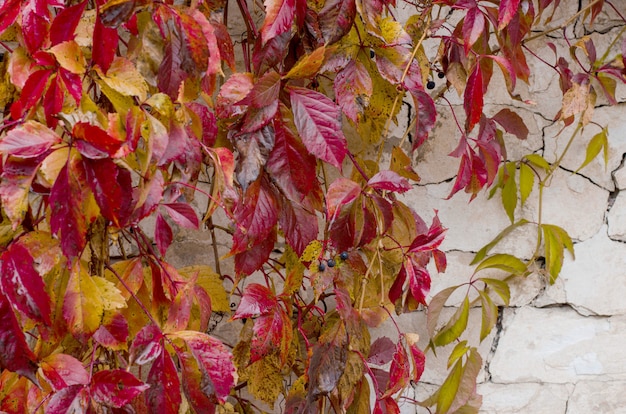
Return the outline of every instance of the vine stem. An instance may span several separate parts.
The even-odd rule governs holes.
[[[541,37],[558,30],[565,29],[579,17],[594,6],[605,0],[594,0],[591,2],[576,13],[569,19],[564,23],[559,26],[548,29],[530,37],[524,40],[524,43],[526,43]]]

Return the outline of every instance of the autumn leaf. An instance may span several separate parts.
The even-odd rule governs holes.
[[[500,3],[498,13],[498,30],[504,29],[511,21],[516,13],[517,13],[520,0],[502,0]]]
[[[470,7],[465,14],[463,26],[463,38],[464,42],[463,44],[466,55],[474,44],[483,33],[485,29],[486,20],[483,13],[476,3],[476,7]]]
[[[142,382],[129,372],[119,369],[115,370],[106,370],[100,371],[94,374],[91,380],[90,393],[94,400],[103,404],[114,407],[119,408],[127,404],[134,398],[150,387]]]
[[[407,191],[412,188],[407,179],[401,176],[397,173],[393,171],[389,170],[385,170],[379,172],[372,177],[368,182],[368,186],[375,189],[388,191],[402,193]]]
[[[112,14],[106,10],[113,10],[105,6],[100,9],[96,17],[93,35],[93,41],[92,60],[93,64],[98,66],[106,74],[114,59],[119,42],[119,37],[117,29],[110,27]],[[125,3],[134,5],[134,0],[129,0]],[[112,5],[115,1],[111,1],[107,4]]]
[[[347,143],[341,128],[339,108],[326,96],[318,92],[298,87],[291,87],[290,96],[295,124],[299,134],[307,150],[318,158],[340,169],[344,158],[347,153]]]
[[[44,154],[55,144],[59,143],[61,139],[54,131],[42,124],[33,120],[29,120],[11,130],[4,136],[0,142],[0,153],[10,155],[21,158],[33,158]]]
[[[39,167],[45,156],[45,155],[35,158],[26,158],[8,157],[3,166],[0,183],[0,199],[2,202],[2,208],[12,224],[12,229],[17,229],[24,219],[28,210],[28,195],[30,191],[32,183]]]
[[[68,325],[70,332],[78,339],[84,341],[91,337],[100,325],[104,313],[105,305],[101,290],[81,263],[77,259],[70,269],[70,274],[63,302],[63,316]]]
[[[69,386],[55,393],[50,399],[46,407],[46,413],[55,414],[64,414],[70,412],[75,412],[77,413],[86,412],[90,401],[89,389],[87,386],[80,384]]]
[[[82,362],[70,355],[60,353],[51,355],[43,359],[40,363],[40,368],[42,373],[45,378],[52,386],[54,390],[59,391],[69,386],[76,385],[85,385],[89,383],[89,375]]]
[[[75,32],[87,4],[87,1],[83,1],[79,3],[61,10],[55,17],[50,26],[50,37],[51,45],[54,46],[63,42],[73,40],[75,36]]]
[[[355,0],[329,0],[324,3],[324,7],[319,11],[318,15],[320,28],[326,44],[331,44],[336,42],[341,39],[344,35],[350,31],[356,16],[356,4]]]
[[[263,44],[267,43],[271,39],[291,30],[295,14],[295,6],[296,0],[265,0],[264,3],[266,13],[263,25],[260,30]]]
[[[464,94],[464,108],[467,116],[466,123],[466,131],[470,132],[479,121],[482,115],[483,105],[483,78],[481,69],[479,64],[476,64],[468,79]]]
[[[180,382],[177,371],[171,356],[166,350],[161,350],[161,352],[152,363],[146,382],[150,387],[145,393],[146,399],[146,403],[151,412],[159,412],[165,414],[177,414],[182,401],[180,390]]]
[[[16,372],[30,379],[33,383],[38,384],[36,376],[37,369],[36,358],[26,342],[25,336],[16,318],[10,303],[3,295],[0,299],[0,368]]]
[[[132,62],[127,59],[118,56],[113,59],[107,70],[96,67],[96,71],[104,83],[105,83],[112,89],[124,95],[131,96],[137,96],[140,101],[145,101],[147,96],[148,87],[144,78]]]

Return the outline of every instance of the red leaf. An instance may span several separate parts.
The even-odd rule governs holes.
[[[45,412],[49,414],[63,414],[72,413],[81,414],[86,413],[89,405],[89,392],[86,386],[80,384],[67,387],[54,394],[47,405]]]
[[[160,91],[167,94],[173,100],[177,99],[179,92],[179,88],[182,83],[189,75],[184,69],[184,56],[183,51],[185,47],[181,38],[181,34],[176,30],[170,32],[170,39],[165,46],[165,53],[158,70],[157,81],[157,85]]]
[[[6,135],[0,142],[0,152],[4,154],[13,155],[20,158],[29,158],[36,157],[43,154],[51,148],[55,144],[61,142],[61,138],[53,131],[44,125],[34,121],[30,120],[9,131]]]
[[[195,10],[192,15],[185,13],[175,13],[175,21],[179,23],[183,45],[183,56],[182,67],[189,75],[193,74],[198,75],[205,71],[209,63],[209,53],[208,40],[203,30],[201,23],[208,23],[205,17],[199,10]]]
[[[191,310],[194,298],[194,287],[196,286],[197,274],[196,272],[183,287],[179,289],[172,301],[169,308],[167,321],[164,326],[164,330],[169,331],[177,331],[185,329],[187,326],[191,317]]]
[[[404,388],[408,384],[410,375],[410,366],[407,353],[400,340],[396,345],[395,352],[391,363],[389,383],[383,397],[389,397]]]
[[[116,1],[99,1],[98,4],[107,3],[98,10],[98,17],[106,27],[116,28],[129,19],[134,12],[135,6],[137,0],[120,0]]]
[[[180,226],[184,228],[193,229],[198,229],[199,225],[199,220],[195,211],[189,204],[183,203],[171,203],[169,204],[162,204],[165,209],[174,222]]]
[[[43,102],[44,112],[47,124],[52,127],[56,126],[58,122],[56,115],[63,110],[64,94],[61,81],[58,75],[53,77],[47,90],[44,96]]]
[[[182,399],[180,389],[180,381],[178,377],[176,367],[168,351],[162,350],[161,354],[154,360],[146,381],[150,386],[145,395],[149,412],[167,414],[178,414]]]
[[[90,389],[91,395],[94,400],[100,403],[118,408],[128,404],[131,400],[150,387],[142,382],[129,372],[119,369],[115,370],[105,370],[95,373],[92,378]]]
[[[207,379],[204,371],[200,366],[196,359],[188,352],[177,352],[179,363],[182,369],[181,373],[183,389],[185,393],[186,399],[196,414],[216,414],[215,401],[211,394],[213,390],[212,385]]]
[[[270,71],[258,80],[244,99],[236,103],[236,105],[248,105],[255,108],[263,108],[273,104],[278,98],[281,85],[281,76],[275,71]]]
[[[265,168],[286,194],[290,200],[300,201],[314,189],[318,187],[318,182],[316,172],[316,158],[307,151],[305,147],[295,134],[295,127],[291,113],[281,104],[280,118],[275,119],[274,123],[275,137],[274,147],[269,155]]]
[[[443,241],[447,229],[443,227],[437,215],[435,215],[431,225],[427,233],[418,235],[412,243],[409,249],[410,252],[414,253],[431,251],[437,249]]]
[[[290,98],[296,127],[307,150],[318,158],[340,169],[344,158],[347,153],[347,143],[341,129],[340,116],[340,110],[334,102],[324,95],[315,91],[298,87],[292,87],[290,91]]]
[[[95,218],[95,213],[93,209],[93,195],[88,188],[85,171],[81,164],[72,158],[61,170],[50,192],[49,203],[51,210],[50,224],[52,232],[60,236],[61,245],[64,255],[70,258],[79,256],[86,244],[87,227]]]
[[[328,220],[331,221],[335,219],[342,207],[348,206],[350,204],[360,195],[361,191],[360,185],[349,179],[340,177],[331,184],[327,192],[326,199],[326,212]]]
[[[476,7],[469,8],[465,16],[462,30],[464,43],[465,54],[467,55],[469,51],[474,44],[481,36],[485,29],[485,17],[483,13],[479,8],[477,4]]]
[[[403,193],[411,189],[412,188],[407,179],[401,176],[397,173],[389,170],[385,170],[379,172],[372,177],[368,182],[368,186],[375,189],[387,191]]]
[[[161,342],[163,335],[160,328],[156,325],[150,324],[141,329],[133,341],[129,350],[129,363],[135,363],[141,365],[151,362],[161,354],[164,348]]]
[[[330,0],[325,3],[323,8],[318,12],[319,23],[326,45],[331,44],[336,42],[349,32],[353,25],[356,14],[356,4],[355,0]],[[366,6],[364,9],[369,10]]]
[[[259,269],[266,262],[274,248],[277,238],[277,231],[275,226],[266,238],[260,241],[252,247],[242,252],[236,254],[235,259],[235,270],[238,275],[249,275]]]
[[[208,107],[196,102],[193,102],[184,104],[190,111],[198,117],[201,129],[199,134],[196,134],[197,138],[207,147],[213,147],[217,138],[218,130],[216,117],[214,113],[210,111]],[[197,131],[191,127],[190,130]]]
[[[230,393],[231,388],[236,384],[237,376],[233,361],[233,356],[227,348],[218,340],[204,333],[195,331],[182,331],[172,334],[184,340],[200,367],[204,379],[208,382],[206,390],[210,390],[211,395],[216,397],[219,402],[223,403]]]
[[[152,178],[145,183],[141,193],[137,198],[138,202],[142,202],[142,204],[136,206],[133,213],[132,222],[136,223],[149,215],[157,208],[163,197],[164,185],[164,179],[161,170],[157,170]]]
[[[318,218],[315,212],[309,211],[294,201],[283,198],[281,202],[281,213],[279,216],[279,223],[287,243],[292,247],[296,254],[301,255],[309,243],[317,238],[319,230],[318,223]]]
[[[269,354],[278,348],[281,361],[281,363],[285,363],[289,352],[289,348],[293,337],[293,328],[288,315],[282,307],[277,306],[272,313],[259,317],[255,320],[253,329],[254,335],[251,345],[251,356],[250,363],[257,361]]]
[[[505,130],[505,131],[514,135],[519,139],[524,140],[528,137],[529,131],[526,125],[521,117],[515,112],[507,108],[503,109],[493,116],[492,120],[493,119],[501,125]]]
[[[227,28],[225,25],[220,22],[214,21],[213,20],[210,22],[213,27],[215,36],[217,40],[217,45],[219,49],[219,54],[220,58],[224,60],[228,65],[231,70],[235,71],[235,61],[233,43]]]
[[[343,347],[327,343],[321,343],[314,346],[308,370],[309,382],[309,400],[329,393],[335,388],[345,369],[347,357],[347,350]]]
[[[476,64],[468,79],[464,95],[464,108],[467,116],[466,123],[466,131],[470,132],[479,121],[482,115],[483,105],[483,84],[482,73],[480,69],[480,65]]]
[[[99,127],[85,122],[79,122],[74,125],[72,132],[75,137],[89,143],[92,146],[111,157],[117,152],[123,143],[123,142],[108,134],[106,131]],[[89,154],[82,154],[89,158],[94,158]],[[102,158],[102,156],[98,156],[97,158]]]
[[[515,15],[517,13],[520,2],[520,0],[501,0],[499,7],[498,14],[498,30],[502,30],[506,27]]]
[[[63,82],[66,88],[74,100],[77,106],[79,105],[81,100],[82,94],[82,82],[81,77],[77,74],[72,73],[64,68],[60,67],[58,70],[57,75]]]
[[[52,386],[54,390],[58,391],[72,385],[85,385],[89,383],[89,375],[82,362],[70,355],[64,354],[54,354],[47,357],[39,364],[44,377]]]
[[[10,245],[0,258],[1,262],[0,268],[1,270],[0,283],[3,293],[13,306],[28,317],[38,322],[41,322],[49,326],[51,323],[51,303],[41,276],[33,267],[34,260],[27,248],[22,245],[19,239]]]
[[[115,57],[119,41],[119,37],[117,29],[106,27],[103,23],[103,15],[98,12],[96,19],[93,35],[93,40],[92,61],[94,65],[98,65],[105,74],[108,70]]]
[[[367,359],[367,363],[378,365],[384,365],[391,361],[394,353],[394,345],[392,341],[387,337],[380,337],[374,341],[371,346],[369,355]]]
[[[155,242],[159,251],[161,256],[165,256],[166,252],[168,248],[171,244],[173,240],[173,234],[172,230],[170,226],[163,217],[162,214],[159,213],[156,218],[155,231],[154,236]]]
[[[393,397],[389,396],[382,399],[376,401],[374,409],[373,414],[400,414],[401,412],[397,402]]]
[[[242,298],[232,319],[250,318],[268,314],[278,306],[278,302],[277,299],[271,290],[267,287],[257,283],[251,283],[245,289]]]
[[[41,99],[46,85],[52,73],[51,69],[41,69],[32,73],[28,78],[22,90],[20,97],[11,107],[11,114],[12,118],[17,119],[21,118],[22,115],[36,104]]]
[[[15,372],[30,379],[33,383],[37,384],[36,371],[37,373],[36,357],[27,345],[24,334],[14,314],[10,303],[4,296],[0,296],[0,369],[7,369]]]
[[[39,0],[27,0],[22,7],[22,29],[24,37],[23,39],[28,51],[32,54],[39,50],[48,34],[49,11],[47,2]]]
[[[236,73],[229,77],[228,79],[220,89],[219,93],[216,99],[216,115],[220,118],[230,118],[242,114],[245,110],[245,106],[236,104],[245,98],[254,87],[252,74],[246,73]]]
[[[274,229],[278,219],[278,212],[277,203],[271,189],[261,180],[257,180],[249,187],[244,196],[240,200],[233,214],[237,223],[237,227],[233,236],[233,245],[230,253],[238,253],[243,252],[251,247],[264,241]]]
[[[334,89],[337,102],[344,114],[354,122],[356,123],[358,114],[362,113],[373,92],[372,80],[364,64],[357,60],[351,60],[336,76],[334,82]]]
[[[0,7],[0,33],[2,33],[11,25],[12,25],[21,10],[20,5],[21,0],[6,0]]]
[[[426,297],[430,290],[431,282],[431,278],[427,270],[415,265],[410,259],[406,259],[401,271],[405,271],[409,280],[409,286],[411,294],[416,301],[426,306]]]
[[[237,179],[243,190],[247,191],[249,185],[258,179],[262,168],[265,165],[270,152],[274,146],[274,132],[270,126],[266,126],[251,133],[247,133],[239,135],[234,130],[230,132],[231,138],[234,142],[240,157],[240,161],[237,165],[237,169],[236,173]]]
[[[496,62],[501,69],[505,78],[508,87],[510,92],[514,91],[516,84],[516,72],[514,67],[510,60],[503,56],[497,55],[485,55],[484,57],[490,58]]]
[[[50,38],[51,46],[54,46],[65,41],[73,40],[75,35],[74,34],[87,3],[87,1],[83,1],[71,7],[67,7],[57,14],[52,23],[50,29]]]
[[[425,367],[425,356],[423,352],[418,348],[416,344],[412,343],[408,343],[410,352],[409,356],[411,357],[413,368],[413,374],[412,381],[417,382],[421,377],[424,371]]]
[[[105,313],[105,316],[101,326],[96,331],[93,336],[93,339],[101,345],[114,351],[127,349],[127,343],[129,335],[129,326],[127,321],[123,315],[119,313]]]
[[[260,30],[263,44],[265,44],[269,40],[291,30],[294,21],[296,0],[265,0],[264,3],[266,11],[266,15],[263,25]]]
[[[447,259],[445,253],[440,250],[436,249],[432,251],[434,261],[438,272],[440,273],[444,273],[447,267]]]
[[[101,214],[115,226],[119,228],[123,227],[126,223],[132,211],[132,185],[130,172],[114,163],[110,158],[98,160],[84,160],[84,167],[86,171],[87,181],[101,210]]]

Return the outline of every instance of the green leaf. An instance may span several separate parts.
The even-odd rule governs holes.
[[[449,287],[437,293],[431,300],[428,305],[427,322],[427,327],[429,336],[433,337],[439,317],[444,305],[450,296],[460,285]]]
[[[540,155],[538,154],[529,154],[524,157],[527,161],[536,166],[545,170],[545,171],[549,171],[551,168],[550,164]]]
[[[501,240],[510,233],[518,227],[526,224],[529,222],[525,219],[521,219],[518,221],[510,225],[499,233],[492,241],[480,249],[476,254],[470,265],[474,265],[484,259],[489,251]]]
[[[512,223],[514,222],[514,217],[515,209],[517,205],[517,186],[515,181],[515,177],[516,169],[515,163],[509,161],[504,168],[508,170],[507,171],[501,193],[503,206]]]
[[[462,364],[462,360],[457,361],[457,362],[439,390],[437,402],[437,409],[436,413],[439,414],[447,413],[455,398],[464,372],[464,367]]]
[[[521,203],[523,206],[533,189],[535,176],[533,171],[531,167],[524,163],[521,163],[520,166],[519,185],[520,191]]]
[[[527,266],[523,261],[516,257],[509,254],[496,254],[487,258],[477,266],[475,272],[488,268],[494,268],[506,271],[515,274],[523,274],[527,270]]]
[[[578,172],[587,165],[603,150],[603,152],[605,167],[608,165],[608,151],[609,147],[608,140],[608,130],[605,126],[601,132],[592,137],[587,147],[586,152],[586,157],[584,161],[580,167],[575,171]]]
[[[544,224],[541,226],[543,231],[546,266],[547,271],[550,275],[550,283],[553,284],[556,280],[562,267],[564,256],[564,251],[566,247],[574,258],[574,250],[572,241],[568,234],[560,227],[553,225]]]
[[[481,343],[489,334],[491,332],[497,321],[498,315],[498,309],[491,298],[487,293],[483,291],[478,292],[481,303],[482,309],[481,331],[480,336]]]
[[[507,283],[501,280],[489,278],[481,278],[477,279],[483,282],[496,292],[502,299],[505,305],[508,306],[510,299],[510,291],[509,287]]]
[[[444,346],[459,338],[460,336],[465,330],[467,326],[469,315],[469,298],[466,296],[461,307],[457,311],[446,325],[439,332],[433,339],[434,344],[437,346]]]
[[[451,366],[465,355],[470,348],[467,344],[467,340],[463,340],[457,344],[451,353],[448,359],[448,368],[452,367]]]
[[[476,396],[476,387],[477,377],[480,371],[482,364],[482,359],[476,348],[471,348],[464,367],[463,368],[462,374],[455,398],[453,403],[449,410],[451,412],[458,413],[460,408],[469,403]]]

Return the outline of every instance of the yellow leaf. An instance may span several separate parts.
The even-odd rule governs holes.
[[[63,311],[63,315],[73,336],[80,339],[87,339],[97,330],[100,325],[104,311],[104,305],[102,299],[101,292],[96,283],[87,271],[86,266],[83,262],[77,260],[70,270],[70,274],[64,298]]]
[[[144,78],[131,61],[121,57],[116,57],[105,75],[99,67],[94,68],[102,80],[112,89],[125,96],[137,96],[141,102],[147,98],[148,87]]]
[[[75,74],[84,74],[85,72],[86,62],[80,47],[74,40],[60,43],[50,48],[49,52],[53,54],[61,67]]]
[[[301,256],[300,259],[301,262],[311,262],[318,259],[322,251],[322,243],[318,240],[312,240],[307,246]]]
[[[93,44],[93,34],[95,26],[96,14],[96,10],[95,8],[91,10],[85,10],[82,15],[80,19],[77,27],[75,31],[75,40],[77,44],[83,47],[87,47],[91,48]]]
[[[289,295],[295,293],[300,289],[303,280],[305,267],[303,266],[295,252],[290,248],[288,247],[283,255],[287,275],[283,289],[283,293]]]
[[[91,277],[94,283],[99,291],[99,294],[102,301],[103,308],[105,311],[119,309],[126,307],[126,302],[120,291],[113,283],[102,277]]]
[[[272,354],[252,364],[249,368],[250,376],[248,380],[248,389],[253,396],[269,405],[273,409],[274,403],[277,399],[279,394],[284,390],[283,377],[281,372],[280,363],[276,355]]]
[[[284,79],[300,79],[312,77],[317,74],[325,59],[326,46],[322,45],[311,53],[302,57],[298,61],[284,77]]]
[[[589,84],[583,85],[577,83],[573,83],[571,88],[563,95],[561,116],[560,119],[565,119],[583,112],[587,108],[590,91]]]
[[[420,181],[419,175],[413,170],[412,165],[411,159],[404,152],[400,147],[394,146],[392,150],[390,166],[389,169],[397,173],[403,177],[416,181]]]
[[[111,87],[102,79],[96,79],[96,83],[97,83],[101,90],[114,107],[115,111],[125,116],[126,114],[134,104],[133,99],[128,94],[124,94],[117,91]]]
[[[198,275],[196,284],[204,289],[211,298],[211,307],[213,312],[230,312],[230,308],[227,293],[219,276],[210,266],[202,265],[196,265],[178,269],[179,274],[188,278],[192,275],[197,272]]]

